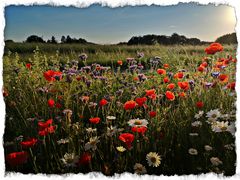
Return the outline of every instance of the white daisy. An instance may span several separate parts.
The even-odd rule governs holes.
[[[99,143],[100,142],[99,137],[95,136],[96,137],[91,138],[93,137],[90,138],[89,142],[86,143],[84,147],[84,148],[86,151],[92,149],[92,150],[96,150],[97,148],[97,143]]]
[[[69,167],[76,167],[76,163],[78,162],[79,158],[79,156],[75,156],[75,154],[73,153],[65,153],[64,157],[61,159],[61,163],[62,162],[64,166]]]
[[[211,151],[213,148],[211,146],[207,145],[205,145],[204,148],[206,151]]]
[[[231,122],[226,131],[230,132],[232,135],[233,136],[235,136],[235,130],[236,132],[235,123],[233,122]]]
[[[210,160],[212,164],[212,165],[217,166],[223,163],[222,162],[218,157],[213,157],[211,158],[210,159]]]
[[[115,125],[114,127],[112,126],[108,127],[107,128],[107,134],[106,132],[107,136],[111,136],[110,137],[114,135],[118,132],[118,130]]]
[[[147,173],[145,166],[141,165],[143,164],[137,163],[134,165],[134,169],[135,173],[141,175],[139,174],[143,174]]]
[[[222,114],[221,117],[221,119],[228,120],[231,118],[230,114]]]
[[[192,148],[191,147],[188,151],[189,154],[192,155],[197,155],[198,153],[198,151],[196,149]]]
[[[203,116],[204,112],[205,111],[200,111],[196,114],[195,114],[194,118],[197,119],[199,119]]]
[[[225,148],[228,150],[234,150],[235,145],[233,144],[228,144],[224,145],[224,149]]]
[[[200,134],[196,133],[189,133],[189,136],[198,136]]]
[[[226,121],[227,122],[221,121],[222,122],[216,121],[217,122],[213,123],[211,127],[213,132],[226,132],[224,131],[230,132],[234,137],[235,131],[235,125],[232,121],[229,126],[228,122],[229,123],[230,122]]]
[[[106,116],[107,120],[111,121],[116,119],[116,117],[114,116],[107,116],[107,118]]]
[[[134,127],[132,126],[138,127],[142,127],[143,126],[147,127],[148,121],[144,119],[140,119],[138,118],[136,119],[132,119],[128,121],[129,126]]]
[[[202,122],[200,121],[194,121],[191,125],[194,127],[198,127],[202,126]]]
[[[158,167],[161,163],[161,157],[155,152],[151,152],[147,154],[146,159],[148,163],[149,166]]]
[[[63,139],[61,139],[56,142],[59,144],[64,144],[69,143],[69,139],[67,138]]]
[[[219,110],[217,109],[213,109],[215,110],[210,110],[210,111],[205,114],[207,114],[206,117],[208,118],[208,122],[210,123],[215,122],[220,116],[221,118],[221,114]]]
[[[90,128],[86,128],[86,132],[89,134],[91,134],[97,131],[97,129],[95,128],[88,127]]]

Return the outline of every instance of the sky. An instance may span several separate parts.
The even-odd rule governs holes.
[[[235,32],[236,19],[235,15],[234,8],[224,5],[217,6],[213,5],[199,5],[195,3],[183,3],[173,6],[129,6],[114,8],[104,7],[96,4],[86,8],[65,7],[43,6],[7,6],[5,9],[5,18],[6,24],[4,32],[4,40],[11,39],[18,42],[24,41],[29,35],[37,35],[46,40],[51,38],[54,35],[59,42],[62,35],[86,39],[87,41],[102,44],[112,44],[122,42],[126,42],[133,36],[142,36],[148,34],[165,35],[169,36],[174,33],[178,33],[187,37],[195,37],[205,41],[215,41],[217,37],[229,33]]]

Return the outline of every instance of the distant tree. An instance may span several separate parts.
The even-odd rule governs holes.
[[[230,33],[232,34],[228,34],[218,37],[220,38],[217,38],[215,42],[221,43],[224,44],[237,44],[237,38],[236,33]]]
[[[189,38],[191,39],[187,39],[187,44],[193,45],[197,45],[202,44],[201,40],[200,40],[196,38]]]
[[[51,38],[51,43],[56,44],[57,44],[56,38],[53,36]]]
[[[196,38],[188,38],[182,35],[178,35],[177,33],[173,33],[171,36],[159,35],[151,35],[137,36],[139,37],[134,36],[126,43],[129,45],[142,44],[149,45],[160,44],[164,45],[181,44],[190,44],[195,45],[200,44],[198,45],[202,44],[201,40],[200,40]]]
[[[78,43],[85,44],[83,43],[87,43],[88,42],[84,39],[80,38],[78,39]]]
[[[63,36],[61,38],[61,43],[66,43],[66,38],[67,37]]]
[[[6,40],[5,39],[5,43],[13,43],[14,41],[10,39]]]
[[[72,38],[68,35],[66,38],[63,36],[62,35],[61,42],[62,43],[79,43],[83,44],[88,43],[85,39],[79,38],[80,39]]]
[[[26,42],[29,43],[36,42],[41,43],[45,43],[45,42],[42,37],[40,37],[36,35],[32,35],[28,37],[27,36]]]
[[[66,39],[65,43],[72,43],[72,38],[68,35]]]

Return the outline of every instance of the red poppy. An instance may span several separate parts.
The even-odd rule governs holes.
[[[100,107],[104,106],[109,103],[108,102],[106,99],[101,99],[99,103]]]
[[[79,118],[82,119],[85,117],[83,115],[79,115]]]
[[[44,76],[47,81],[55,81],[58,77],[59,80],[62,79],[62,72],[58,71],[49,70],[45,72],[44,71]]]
[[[98,117],[93,117],[95,118],[90,118],[89,121],[93,124],[98,124],[100,122],[100,118]]]
[[[228,76],[225,74],[220,74],[218,77],[218,79],[222,82],[227,82],[228,80]]]
[[[146,96],[150,96],[154,94],[155,94],[156,90],[155,89],[151,89],[149,90],[145,90],[146,94]]]
[[[164,69],[157,69],[157,73],[161,75],[162,75],[166,74],[166,70]]]
[[[151,118],[155,117],[157,113],[155,112],[157,111],[151,111],[150,110],[149,115]]]
[[[143,134],[147,131],[147,127],[143,126],[139,127],[135,126],[131,128],[132,132],[138,132],[140,134],[145,135]]]
[[[118,65],[122,66],[123,63],[122,60],[118,60],[117,63]]]
[[[141,107],[142,105],[143,107],[143,105],[147,100],[147,98],[145,97],[141,97],[143,98],[136,98],[136,100],[135,100],[139,107],[140,106]]]
[[[78,162],[79,165],[86,165],[90,163],[92,158],[91,154],[87,152],[84,152],[81,156]]]
[[[127,101],[124,105],[124,109],[126,110],[130,110],[135,108],[137,104],[135,101],[131,100],[129,101]]]
[[[54,107],[55,101],[53,99],[49,99],[48,101],[48,105],[50,108]]]
[[[157,96],[156,94],[153,94],[147,97],[151,98],[149,99],[156,100]]]
[[[42,130],[41,130],[38,132],[39,136],[46,136],[46,135],[54,133],[56,129],[56,126],[50,126],[46,128]]]
[[[178,82],[178,86],[182,89],[186,91],[187,90],[189,89],[189,83],[187,82]]]
[[[50,126],[51,124],[52,126],[53,120],[54,119],[50,119],[44,122],[38,122],[38,126],[40,130],[42,130]]]
[[[56,126],[51,126],[45,129],[45,131],[46,131],[50,134],[54,133],[56,129]]]
[[[167,77],[166,76],[163,80],[165,84],[166,83],[170,82],[169,78]]]
[[[169,64],[165,64],[163,65],[165,69],[169,68]]]
[[[227,86],[228,89],[235,90],[235,82],[231,82],[233,83],[229,83]]]
[[[130,133],[123,133],[119,136],[119,140],[120,140],[125,143],[129,150],[131,148],[132,144],[132,143],[134,140],[134,135]]]
[[[77,76],[76,79],[78,81],[80,81],[82,79],[81,76]]]
[[[43,130],[39,130],[38,133],[39,136],[47,136],[48,134],[48,133],[44,128]]]
[[[196,104],[196,107],[201,108],[204,106],[203,102],[202,101],[198,101]]]
[[[62,107],[63,106],[59,103],[56,103],[55,107],[58,108],[58,109]]]
[[[175,74],[174,77],[174,78],[181,79],[182,79],[184,75],[183,72],[179,72]]]
[[[99,71],[100,69],[101,71],[101,66],[99,65],[97,65],[95,69]]]
[[[171,89],[171,90],[175,88],[175,84],[171,83],[167,85],[167,89]]]
[[[224,66],[227,66],[230,62],[230,60],[225,59],[223,63]]]
[[[53,78],[54,74],[54,71],[53,70],[49,70],[45,72],[44,71],[44,76],[47,81],[53,81],[56,79]]]
[[[138,81],[140,79],[138,77],[134,77],[133,79],[134,81]]]
[[[173,93],[169,91],[167,91],[166,94],[165,94],[168,100],[172,101],[176,98],[175,97],[174,93]]]
[[[209,44],[211,45],[205,49],[206,54],[215,54],[217,52],[221,52],[223,50],[223,46],[219,43],[211,43],[213,44]]]
[[[3,89],[3,96],[6,97],[9,95],[7,90],[5,89]]]
[[[178,95],[180,97],[186,97],[186,96],[185,92],[179,92]]]
[[[27,63],[26,66],[27,69],[31,69],[31,63]]]
[[[28,152],[23,151],[21,152],[15,152],[11,153],[6,156],[6,161],[9,165],[14,166],[20,165],[26,163],[28,159],[29,156]]]
[[[20,143],[22,147],[23,148],[27,149],[25,148],[31,148],[37,143],[37,139],[33,138],[29,139],[30,140],[20,142]]]
[[[207,67],[208,65],[208,63],[207,62],[203,62],[200,66]]]
[[[206,69],[204,68],[206,67],[200,66],[196,69],[200,72],[202,72]]]

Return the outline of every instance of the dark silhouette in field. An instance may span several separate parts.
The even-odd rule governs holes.
[[[223,44],[237,44],[237,38],[236,33],[230,33],[232,34],[228,34],[218,37],[220,38],[217,38],[216,42]]]
[[[28,37],[27,36],[26,42],[29,43],[34,43],[32,42],[37,43],[35,42],[40,43],[45,43],[45,42],[42,37],[40,37],[36,35],[32,35]]]
[[[152,45],[156,44],[169,45],[181,44],[192,45],[201,45],[207,43],[209,43],[200,40],[196,38],[188,38],[182,35],[177,35],[179,34],[175,33],[170,36],[160,35],[152,35],[136,36],[132,37],[127,43],[129,45],[135,45],[139,44],[144,45]]]

